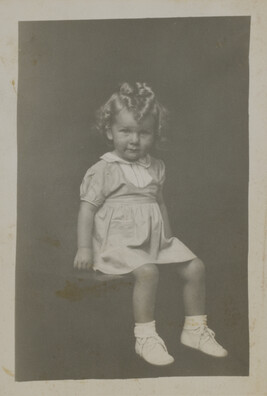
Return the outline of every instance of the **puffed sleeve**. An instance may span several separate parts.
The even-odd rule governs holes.
[[[105,167],[102,161],[100,161],[88,169],[82,181],[80,188],[80,198],[82,201],[86,201],[92,204],[97,207],[100,207],[104,202],[106,198],[105,177]]]

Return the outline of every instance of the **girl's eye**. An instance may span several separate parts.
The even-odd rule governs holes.
[[[152,134],[151,131],[147,130],[142,130],[141,133],[143,135],[151,135]]]

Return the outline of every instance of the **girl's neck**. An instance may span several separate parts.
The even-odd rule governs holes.
[[[128,163],[145,162],[147,162],[150,157],[149,154],[145,154],[147,155],[141,158],[139,158],[135,160],[128,160],[127,158],[127,160],[121,157],[116,151],[117,150],[114,150],[109,153],[123,161],[124,161]]]

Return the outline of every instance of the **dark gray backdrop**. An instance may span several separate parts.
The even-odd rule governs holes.
[[[248,17],[181,18],[125,20],[23,22],[19,24],[18,151],[18,221],[16,287],[16,380],[28,380],[92,378],[121,378],[198,375],[248,375],[247,227],[248,215],[248,86],[249,16]],[[172,142],[170,149],[157,154],[166,162],[167,174],[165,194],[174,233],[207,264],[207,310],[210,325],[216,332],[217,337],[230,352],[229,359],[218,360],[181,348],[179,339],[183,318],[180,283],[167,268],[161,270],[156,316],[159,331],[177,362],[166,369],[150,366],[135,357],[131,303],[132,280],[127,278],[121,281],[99,282],[77,276],[71,271],[76,248],[76,225],[79,202],[79,185],[85,172],[107,148],[89,132],[95,111],[117,87],[118,83],[127,80],[148,82],[172,114],[171,128]]]

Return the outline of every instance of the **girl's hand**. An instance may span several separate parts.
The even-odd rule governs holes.
[[[81,269],[89,270],[92,267],[93,263],[93,252],[91,248],[79,248],[75,257],[74,262],[74,267],[80,270]]]

